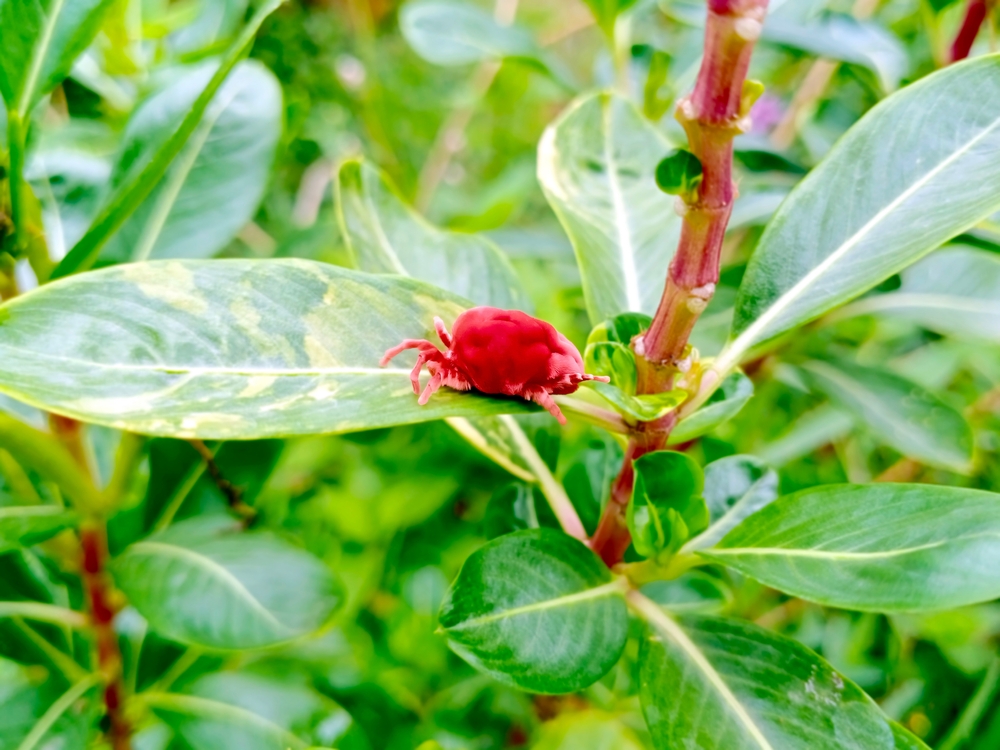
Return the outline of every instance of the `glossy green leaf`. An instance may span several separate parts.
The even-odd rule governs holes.
[[[890,372],[843,362],[831,363],[812,361],[801,366],[807,382],[830,397],[833,402],[854,416],[857,421],[865,425],[880,439],[903,454],[925,463],[963,473],[970,471],[973,445],[972,429],[961,413],[917,384]]]
[[[817,487],[779,498],[742,522],[714,548],[699,553],[790,594],[832,606],[879,612],[946,609],[1000,597],[1000,494],[954,487],[881,483],[869,485],[833,485]]]
[[[667,267],[679,237],[681,221],[674,210],[674,199],[656,188],[655,166],[673,145],[626,100],[608,92],[578,98],[545,132],[538,146],[538,177],[547,198],[572,241],[583,280],[584,297],[593,324],[627,311],[653,314],[662,293]]]
[[[651,634],[642,640],[640,651],[640,699],[655,748],[663,750],[681,747],[703,750],[894,750],[897,737],[910,737],[903,729],[894,725],[858,686],[832,669],[824,660],[797,642],[740,620],[690,616],[675,620],[662,612],[650,614]],[[927,747],[912,737],[912,747]]]
[[[634,353],[627,345],[608,341],[587,344],[584,354],[585,368],[588,373],[611,377],[611,385],[629,395],[635,395],[637,375]]]
[[[954,65],[923,78],[878,104],[839,141],[820,165],[797,185],[769,224],[754,253],[740,289],[733,329],[737,337],[716,361],[715,367],[723,372],[737,364],[752,347],[815,318],[866,291],[1000,208],[1000,56],[987,56]]]
[[[703,172],[700,160],[689,151],[682,149],[676,149],[660,161],[655,171],[655,179],[658,187],[666,193],[674,195],[685,196],[693,195],[701,183]]]
[[[686,545],[685,549],[700,549],[713,546],[743,520],[775,500],[778,496],[778,474],[757,457],[742,455],[724,457],[708,464],[704,470],[704,489],[703,496],[710,513],[711,525],[705,532],[694,538]]]
[[[719,577],[700,570],[694,570],[686,573],[677,578],[653,581],[641,587],[642,594],[674,614],[717,614],[732,602],[733,595],[723,580]]]
[[[108,241],[101,254],[100,263],[161,258],[208,258],[224,248],[252,218],[265,191],[281,130],[282,101],[279,83],[269,70],[256,61],[245,61],[236,66],[210,103],[193,134],[160,181]],[[114,202],[119,191],[128,188],[178,126],[213,76],[215,65],[203,65],[189,71],[149,98],[135,111],[125,130],[117,164],[111,177],[110,200]]]
[[[728,376],[702,407],[679,422],[672,432],[668,441],[668,445],[678,445],[699,437],[711,431],[735,417],[754,394],[753,382],[741,372],[735,372]]]
[[[531,309],[528,296],[509,261],[499,248],[486,238],[476,235],[445,231],[431,225],[404,202],[386,176],[362,160],[347,160],[340,168],[337,181],[338,214],[343,235],[359,269],[368,272],[406,275],[428,282],[480,304],[503,308]]]
[[[257,31],[269,15],[281,4],[284,0],[266,0],[258,9],[229,47],[205,87],[193,102],[180,123],[170,134],[127,183],[121,184],[110,201],[102,209],[87,232],[63,259],[52,273],[52,278],[56,279],[91,268],[104,245],[109,239],[157,187],[175,161],[188,144],[202,122],[204,114],[227,77],[248,50]]]
[[[218,672],[205,675],[186,688],[185,693],[153,693],[143,695],[143,699],[183,740],[191,750],[217,750],[221,748],[238,748],[245,750],[303,749],[316,745],[354,750],[367,747],[350,715],[336,703],[304,685],[281,682],[274,678],[239,672]]]
[[[847,15],[831,14],[806,22],[791,18],[790,14],[774,13],[766,19],[761,40],[799,49],[821,57],[864,66],[876,73],[884,90],[891,91],[896,88],[909,67],[906,50],[896,37],[875,23],[868,21],[861,21]]]
[[[558,522],[544,501],[538,487],[516,482],[502,486],[493,493],[487,506],[483,522],[485,536],[491,540],[507,534],[526,529],[545,527],[559,529]]]
[[[328,568],[320,560],[266,532],[244,532],[229,518],[205,516],[183,522],[130,546],[112,562],[114,579],[131,604],[147,619],[152,630],[176,641],[213,648],[233,649],[262,647],[289,640],[313,631],[327,622],[341,600],[340,590]]]
[[[560,532],[547,529],[530,529],[495,539],[469,557],[448,594],[439,620],[452,648],[474,666],[506,684],[537,693],[562,693],[578,691],[600,678],[618,661],[626,642],[628,623],[621,582],[613,579],[605,565],[580,542]]]
[[[897,319],[907,320],[943,335],[1000,342],[1000,255],[966,246],[953,246],[940,250],[902,272],[900,287],[895,291],[862,299],[841,311],[843,316],[871,314]]]
[[[634,462],[635,479],[632,497],[627,510],[627,519],[634,547],[639,554],[654,559],[661,553],[674,553],[690,538],[704,531],[709,522],[709,511],[702,496],[704,477],[701,468],[686,454],[670,451],[655,451],[642,456]]]
[[[507,57],[531,57],[540,50],[529,33],[520,27],[500,25],[488,11],[470,4],[453,0],[410,0],[400,10],[400,30],[409,44],[422,58],[437,65],[454,66]]]
[[[40,407],[80,419],[147,434],[220,439],[339,432],[459,416],[522,413],[533,409],[520,399],[495,399],[443,389],[423,407],[419,405],[408,380],[413,357],[401,356],[385,369],[377,365],[385,350],[407,338],[434,338],[433,317],[440,314],[449,325],[469,303],[434,287],[407,278],[370,275],[313,261],[287,260],[156,261],[117,266],[42,287],[0,306],[0,391]]]
[[[644,394],[636,396],[631,395],[615,385],[596,382],[589,386],[597,392],[630,422],[653,421],[662,417],[673,411],[687,399],[687,392],[679,389],[655,394]]]
[[[59,506],[51,505],[35,505],[31,506],[12,506],[0,507],[0,553],[24,545],[29,546],[44,541],[72,525],[76,519],[76,515]]]
[[[97,32],[103,14],[109,5],[109,0],[50,0],[46,2],[23,0],[3,0],[0,4],[0,81],[0,92],[9,110],[17,113],[22,121],[26,121],[35,103],[67,75],[74,61],[90,43]]]

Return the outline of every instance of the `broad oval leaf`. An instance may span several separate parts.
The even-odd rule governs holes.
[[[41,97],[62,80],[68,73],[74,61],[90,43],[98,30],[103,13],[110,4],[110,0],[4,0],[0,5],[0,49],[4,50],[0,58],[0,93],[9,111],[16,112],[23,121]]]
[[[689,416],[681,420],[671,433],[668,441],[668,445],[678,445],[699,437],[713,430],[736,416],[754,394],[753,382],[741,372],[735,372],[727,377],[704,405]]]
[[[947,609],[1000,597],[1000,494],[955,487],[883,483],[868,485],[833,485],[817,487],[783,497],[743,521],[715,547],[698,553],[790,594],[831,606],[878,612]]]
[[[667,268],[679,238],[681,221],[674,210],[674,198],[661,192],[655,184],[656,165],[674,146],[625,99],[610,93],[598,93],[579,98],[546,130],[538,146],[538,177],[548,200],[572,241],[581,273],[586,304],[593,325],[624,312],[654,313],[665,283]]]
[[[487,11],[470,4],[453,0],[412,0],[404,5],[400,12],[400,30],[411,47],[424,59],[437,65],[454,66],[507,57],[530,57],[538,53],[539,49],[530,34],[522,28],[502,25]]]
[[[339,169],[337,182],[338,216],[345,240],[359,269],[368,272],[406,275],[429,282],[479,304],[503,308],[531,309],[528,295],[510,262],[499,248],[486,238],[476,235],[445,231],[431,225],[404,202],[383,173],[362,160],[347,160]]]
[[[869,289],[1000,208],[1000,56],[985,56],[941,70],[901,90],[875,107],[836,144],[824,161],[796,186],[767,227],[751,259],[739,293],[732,332],[738,336],[715,362],[720,373],[732,368],[750,348],[813,319]]]
[[[452,648],[471,664],[504,683],[537,693],[567,693],[582,689],[599,679],[616,663],[626,644],[628,621],[621,580],[615,580],[598,557],[577,540],[554,530],[538,528],[518,532],[492,540],[469,557],[447,596],[440,615],[440,624]]]
[[[665,750],[681,747],[701,750],[895,750],[897,736],[911,740],[910,747],[927,749],[921,742],[886,718],[877,705],[856,685],[803,645],[754,625],[734,619],[690,616],[675,620],[653,607],[647,614],[652,631],[640,645],[640,699],[655,748]]]
[[[713,546],[733,528],[746,518],[772,502],[778,497],[779,479],[777,473],[761,460],[753,456],[738,455],[722,458],[708,464],[704,470],[704,487],[703,496],[711,516],[711,524],[708,529],[685,545],[685,549],[699,549]]]
[[[111,563],[116,584],[157,633],[181,642],[219,649],[241,649],[268,646],[312,632],[327,621],[341,601],[340,590],[329,569],[316,557],[265,532],[244,532],[228,518],[202,517],[185,521],[130,546]]]
[[[521,399],[500,399],[442,389],[424,406],[419,405],[408,380],[411,360],[401,356],[385,369],[377,365],[385,350],[408,338],[434,339],[433,316],[442,316],[449,325],[469,305],[465,300],[413,279],[371,275],[316,262],[289,260],[154,261],[116,266],[43,286],[0,306],[0,391],[33,405],[72,417],[145,434],[223,439],[340,432],[459,416],[523,413],[533,409]]]
[[[869,427],[876,436],[901,453],[927,464],[963,473],[969,473],[973,447],[973,435],[971,427],[962,414],[917,384],[893,373],[842,361],[834,363],[811,361],[800,366],[807,382],[830,397],[833,402],[854,416],[857,421]]]
[[[900,288],[896,291],[859,300],[842,311],[843,316],[871,314],[906,320],[938,333],[959,338],[981,339],[1000,343],[1000,255],[966,246],[945,247],[903,271]]]
[[[109,240],[101,254],[100,264],[154,258],[208,258],[223,249],[252,218],[265,191],[281,130],[282,99],[280,86],[273,73],[255,60],[239,63],[213,98],[191,138],[175,158],[163,178]],[[187,72],[148,99],[134,113],[124,133],[119,157],[111,178],[111,199],[122,189],[128,189],[139,172],[177,128],[216,70],[217,65],[202,65]]]
[[[0,553],[25,545],[32,545],[42,542],[69,527],[76,521],[76,514],[54,505],[34,505],[32,506],[12,506],[0,507]]]

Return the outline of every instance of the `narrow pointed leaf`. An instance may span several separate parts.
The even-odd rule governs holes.
[[[630,102],[608,92],[578,98],[545,132],[538,147],[538,176],[547,198],[572,241],[582,276],[585,300],[593,325],[627,311],[653,314],[662,292],[668,264],[678,241],[681,221],[674,210],[674,198],[661,192],[656,186],[655,167],[673,146]]]
[[[780,498],[746,519],[713,548],[699,553],[792,595],[833,606],[879,612],[948,609],[1000,597],[1000,495],[978,490],[942,486],[888,484],[832,485],[809,489]]]
[[[626,642],[628,623],[622,588],[595,554],[580,542],[558,531],[541,528],[517,532],[494,540],[470,555],[448,594],[440,615],[440,623],[453,649],[473,665],[502,682],[538,693],[565,693],[580,690],[600,678],[618,661]]]
[[[362,160],[348,160],[340,168],[337,181],[338,214],[343,234],[359,269],[372,273],[400,274],[423,280],[480,304],[508,309],[512,308],[525,309],[530,305],[527,294],[509,261],[498,247],[482,236],[439,230],[405,204],[385,175]]]
[[[266,187],[281,131],[281,89],[274,75],[255,60],[239,63],[213,99],[193,135],[156,186],[115,233],[101,253],[101,263],[158,258],[208,258],[224,248],[253,217]],[[126,189],[181,122],[214,73],[215,65],[200,66],[184,75],[146,101],[133,115],[125,131],[119,159],[111,178],[112,202],[120,189]]]
[[[961,413],[917,384],[890,372],[844,362],[830,363],[814,361],[803,364],[801,369],[808,383],[824,393],[836,404],[854,416],[857,421],[869,427],[876,436],[901,453],[927,464],[963,473],[970,471],[973,445],[972,429]]]
[[[0,391],[50,411],[135,432],[179,437],[244,438],[347,431],[451,417],[522,413],[534,409],[521,399],[500,399],[443,389],[421,407],[408,380],[413,355],[402,355],[385,369],[377,365],[385,350],[407,338],[434,338],[433,317],[438,314],[450,325],[468,302],[419,281],[398,277],[370,275],[325,264],[299,260],[256,261],[218,260],[214,261],[158,261],[120,265],[44,286],[0,306]]]
[[[671,433],[668,444],[677,445],[690,441],[712,431],[736,416],[754,394],[753,382],[741,372],[736,372],[727,377],[719,388],[701,408],[679,422]]]
[[[652,631],[640,644],[640,699],[656,750],[671,750],[678,747],[699,750],[895,750],[897,737],[909,740],[909,747],[927,749],[924,744],[886,718],[877,705],[856,685],[832,669],[824,660],[797,642],[740,620],[690,616],[675,620],[663,613],[649,620]]]
[[[130,546],[113,561],[112,571],[119,587],[156,632],[176,641],[213,648],[232,649],[262,647],[293,639],[317,629],[327,621],[341,601],[340,590],[328,568],[316,557],[265,532],[246,533],[228,518],[202,517],[186,521]]]
[[[720,372],[731,368],[752,347],[815,318],[871,288],[1000,208],[1000,56],[985,56],[938,71],[892,95],[873,109],[838,142],[823,162],[795,188],[769,224],[754,253],[740,290],[732,332],[738,337],[715,363]]]
[[[37,544],[55,535],[75,522],[76,518],[75,514],[61,507],[52,505],[42,505],[38,506],[12,506],[0,507],[0,553],[25,545]]]

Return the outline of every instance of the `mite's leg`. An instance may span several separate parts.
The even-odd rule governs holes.
[[[424,405],[428,402],[430,398],[441,386],[444,378],[443,374],[439,371],[433,375],[421,394],[418,400],[418,405]]]
[[[541,389],[529,392],[531,393],[525,396],[550,412],[558,421],[561,425],[565,425],[567,420],[549,392]]]
[[[440,351],[430,342],[426,340],[408,339],[398,345],[387,350],[381,359],[379,363],[381,367],[385,367],[388,362],[403,351],[409,349],[418,349],[422,353],[434,351],[440,354]]]
[[[435,316],[434,321],[436,331],[443,344],[450,349],[452,346],[453,338],[446,328],[444,323],[440,317]]]

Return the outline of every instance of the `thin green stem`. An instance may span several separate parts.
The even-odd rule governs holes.
[[[88,674],[76,661],[66,654],[53,646],[50,642],[29,625],[21,617],[12,617],[11,621],[46,657],[70,682],[76,682]]]
[[[20,114],[13,109],[7,113],[9,161],[9,168],[8,179],[11,204],[12,219],[14,230],[16,254],[21,251],[26,243],[26,208],[24,202],[24,173],[25,129]]]
[[[47,711],[41,716],[16,750],[33,750],[57,721],[75,702],[100,682],[100,674],[91,674],[84,677],[77,682],[49,707]]]
[[[161,514],[153,528],[154,533],[165,530],[171,523],[191,491],[207,469],[206,461],[199,460],[191,468],[169,498]],[[213,458],[221,445],[219,442],[212,451]]]
[[[199,648],[191,647],[178,658],[157,682],[149,688],[147,692],[156,693],[164,693],[168,692],[171,686],[191,667],[196,663],[203,653]]]
[[[85,614],[63,607],[44,603],[23,601],[6,601],[0,603],[0,618],[22,618],[66,626],[77,629],[86,628],[90,622]]]
[[[939,746],[937,750],[956,750],[964,745],[971,737],[987,709],[993,704],[994,700],[1000,692],[1000,657],[995,657],[990,664],[982,681],[957,720]]]

